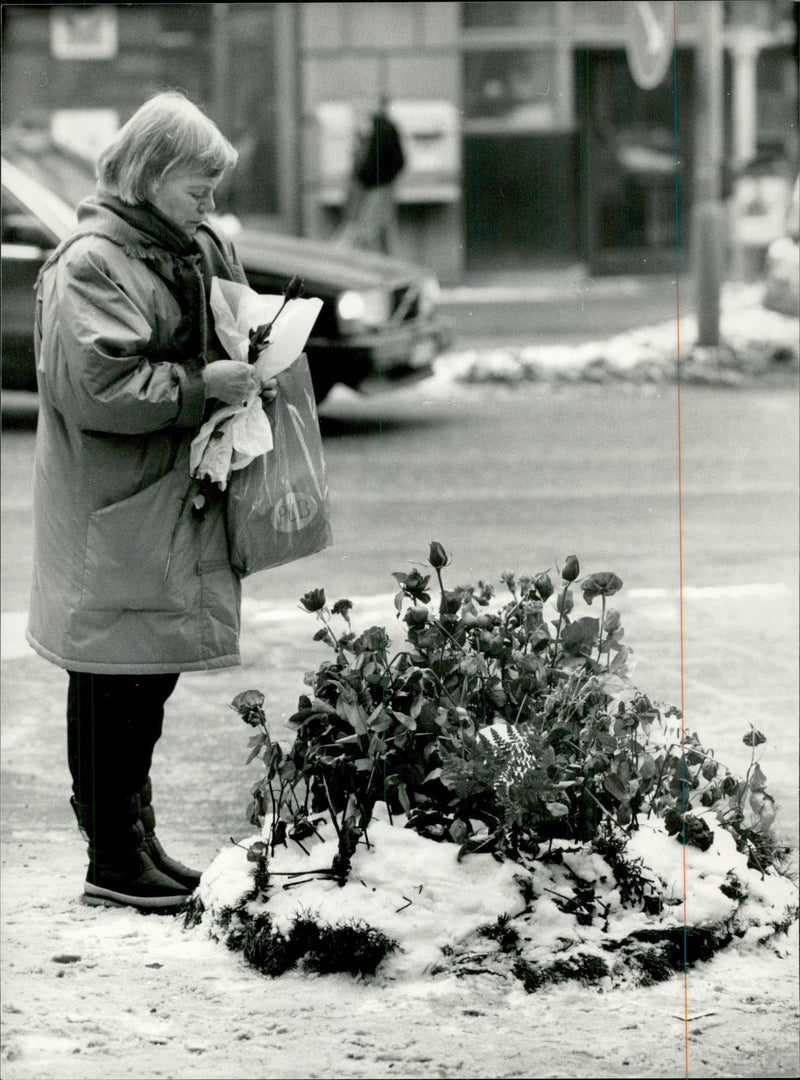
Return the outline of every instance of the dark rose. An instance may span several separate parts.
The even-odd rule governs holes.
[[[385,651],[389,645],[389,640],[383,627],[373,626],[361,634],[354,642],[354,647],[358,652],[369,651]]]
[[[348,599],[340,599],[335,602],[332,607],[332,613],[340,616],[349,621],[349,612],[352,610],[353,606],[352,602]]]
[[[580,571],[579,562],[576,556],[570,554],[566,560],[561,575],[563,580],[570,582],[575,581],[578,576]]]
[[[266,858],[268,854],[268,845],[262,841],[256,841],[248,848],[247,855],[247,861],[256,862]]]
[[[613,572],[600,572],[592,574],[585,578],[582,585],[583,597],[587,604],[591,604],[593,599],[598,596],[611,596],[620,590],[624,582]]]
[[[430,543],[429,560],[429,564],[435,569],[440,569],[449,564],[449,559],[442,544],[436,541]]]
[[[428,589],[430,580],[430,576],[424,576],[415,568],[407,574],[396,574],[394,575],[400,583],[404,594],[411,599],[423,604],[429,602],[431,598]]]
[[[294,275],[285,287],[283,291],[283,294],[287,301],[299,297],[304,284],[304,279],[298,275]]]
[[[543,573],[536,576],[534,580],[534,585],[539,596],[544,603],[554,593],[554,587],[548,573]]]
[[[323,609],[326,603],[326,599],[324,589],[314,589],[305,594],[299,601],[305,610],[312,613]]]
[[[753,729],[745,735],[742,740],[745,745],[752,747],[759,745],[766,742],[766,737],[759,731]]]
[[[429,612],[428,607],[422,606],[416,606],[409,609],[404,617],[404,621],[411,627],[415,628],[424,626],[428,622]]]
[[[265,698],[264,694],[256,690],[250,690],[238,694],[231,703],[231,707],[237,711],[246,724],[256,727],[265,722],[265,715],[263,709]]]

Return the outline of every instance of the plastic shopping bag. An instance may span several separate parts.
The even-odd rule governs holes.
[[[231,473],[226,492],[227,530],[232,567],[241,577],[314,554],[332,543],[329,515],[327,479],[316,405],[307,359],[303,354],[277,375],[278,395],[265,409],[272,430],[273,446],[270,451],[257,457],[246,466]]]

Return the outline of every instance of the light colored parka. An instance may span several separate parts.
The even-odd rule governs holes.
[[[62,246],[42,274],[37,295],[36,343],[39,410],[35,464],[33,581],[27,640],[42,657],[67,670],[112,674],[163,673],[239,665],[240,582],[230,567],[222,500],[213,501],[203,521],[192,515],[193,488],[189,473],[189,446],[207,411],[201,368],[212,356],[176,356],[171,343],[181,315],[174,287],[153,268],[170,264],[156,243],[108,209],[88,200],[79,206],[79,237]],[[232,246],[203,226],[195,238],[203,251],[222,252],[235,280],[246,281]]]

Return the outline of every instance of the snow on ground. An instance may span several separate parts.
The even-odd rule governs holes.
[[[743,385],[755,379],[761,383],[796,372],[798,364],[798,319],[762,307],[763,286],[727,283],[721,293],[719,331],[720,345],[715,348],[697,348],[698,327],[695,315],[688,315],[593,342],[459,350],[442,356],[436,361],[435,382],[448,387],[454,382],[477,383],[490,381],[512,384],[525,381],[561,382],[623,380],[645,383],[674,380],[679,366],[682,380],[711,385]]]
[[[38,841],[29,858],[34,874],[6,875],[3,882],[5,934],[2,1007],[4,1080],[138,1080],[146,1078],[243,1080],[249,1078],[518,1077],[680,1077],[696,1077],[797,1076],[797,930],[767,946],[744,940],[681,976],[649,988],[588,989],[573,984],[548,987],[532,995],[487,976],[468,978],[413,976],[392,981],[289,973],[277,979],[265,978],[199,930],[184,930],[178,918],[85,908],[75,898],[82,859],[72,836],[54,834]]]
[[[357,921],[380,932],[398,945],[380,964],[381,981],[435,976],[443,963],[444,950],[479,955],[487,949],[481,930],[505,916],[519,935],[520,955],[540,969],[548,968],[556,954],[562,962],[588,956],[599,958],[610,972],[601,982],[606,988],[640,980],[641,972],[628,971],[625,955],[614,956],[624,941],[639,932],[680,930],[685,925],[713,930],[729,925],[751,941],[765,940],[798,908],[797,884],[773,872],[764,876],[752,870],[711,811],[699,814],[712,829],[713,842],[707,851],[689,845],[684,850],[660,820],[643,817],[625,852],[634,861],[638,860],[667,902],[659,914],[645,912],[636,904],[625,903],[609,866],[590,846],[555,841],[550,849],[559,853],[559,862],[537,862],[529,870],[510,861],[498,862],[490,854],[472,854],[458,862],[458,845],[433,841],[407,829],[402,815],[391,820],[384,804],[378,803],[368,829],[369,844],[358,845],[346,884],[315,876],[313,871],[330,867],[337,852],[337,838],[329,819],[319,825],[319,836],[276,847],[269,859],[270,879],[267,898],[246,902],[253,886],[254,865],[247,854],[257,835],[223,849],[205,873],[198,893],[205,909],[202,926],[223,941],[227,937],[221,916],[239,904],[249,917],[268,912],[274,929],[288,938],[293,920],[306,917],[325,929]],[[562,903],[573,898],[572,885],[576,880],[593,886],[592,918],[577,919]],[[496,945],[488,945],[489,964],[502,960]],[[530,883],[535,899],[526,901],[523,881]],[[265,825],[263,840],[269,841],[269,823]]]
[[[291,972],[277,979],[265,978],[199,928],[187,931],[179,918],[83,907],[78,896],[84,865],[83,849],[72,825],[45,833],[38,825],[37,806],[31,804],[29,829],[15,829],[2,852],[2,1073],[4,1080],[212,1080],[419,1077],[793,1077],[798,1075],[798,927],[763,944],[746,937],[682,975],[650,987],[585,988],[576,984],[551,985],[532,995],[493,976],[430,978],[411,963],[402,977],[370,979]],[[580,369],[606,376],[611,353],[634,373],[633,351],[655,349],[661,371],[675,363],[675,322],[581,352],[584,346],[555,353],[534,349],[480,358],[483,372],[510,371],[514,382],[523,363],[571,380]],[[760,309],[757,296],[727,289],[722,321],[723,336],[743,349],[766,338],[789,350],[789,368],[797,368],[797,322]],[[53,674],[35,700],[26,702],[32,734],[4,744],[4,758],[21,754],[32,775],[40,766],[30,754],[50,760],[51,748],[30,747],[29,740],[47,730],[45,690],[62,693]],[[467,377],[478,356],[464,353],[442,358],[431,385]],[[503,869],[484,891],[475,919],[511,902]],[[13,664],[33,664],[4,650],[4,676]],[[682,352],[691,340],[692,324],[681,321]],[[421,920],[419,961],[429,946]],[[244,853],[232,845],[226,858],[242,860]],[[783,760],[775,763],[790,774],[796,766]],[[192,848],[175,852],[191,862]],[[465,925],[453,916],[452,933]],[[606,365],[589,365],[601,354]],[[713,733],[699,730],[713,746]]]

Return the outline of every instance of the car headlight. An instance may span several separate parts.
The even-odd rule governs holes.
[[[357,329],[363,327],[373,328],[385,325],[388,320],[390,312],[390,301],[387,293],[380,289],[362,290],[364,291],[349,290],[342,293],[337,302],[337,316],[342,329]]]
[[[419,311],[421,316],[430,316],[438,308],[441,293],[438,279],[434,277],[425,277],[421,283],[419,297]]]

